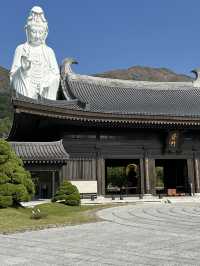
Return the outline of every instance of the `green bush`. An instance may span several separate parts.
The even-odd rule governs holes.
[[[6,118],[4,115],[8,115],[9,114],[4,114],[2,117],[1,106],[1,102],[0,104],[0,137],[5,138],[7,137],[11,128],[12,122],[11,123],[11,118],[7,116]],[[1,101],[1,97],[0,95],[0,99]],[[6,105],[6,103],[3,104]]]
[[[72,185],[69,181],[64,181],[59,188],[54,196],[52,200],[53,202],[58,201],[67,205],[73,206],[77,206],[80,205],[80,195],[78,190],[76,186]]]
[[[30,201],[33,196],[35,192],[34,185],[31,179],[30,173],[24,169],[22,160],[18,157],[12,149],[9,143],[2,139],[0,139],[0,207],[4,207],[3,208],[14,205],[18,205],[22,201]]]
[[[12,196],[1,196],[0,194],[0,204],[1,208],[6,208],[13,205],[13,203]]]

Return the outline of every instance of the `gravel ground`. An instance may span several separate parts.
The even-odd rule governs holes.
[[[106,221],[95,223],[75,226],[71,226],[20,233],[9,235],[0,235],[0,265],[18,265],[22,266],[26,265],[43,266],[50,265],[54,266],[59,265],[151,265],[200,265],[200,203],[175,203],[171,204],[157,203],[146,203],[101,210],[98,215]]]

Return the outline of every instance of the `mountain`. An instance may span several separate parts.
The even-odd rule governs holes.
[[[10,97],[11,93],[9,82],[9,71],[6,69],[2,67],[0,67],[0,137],[6,137],[9,131],[11,126],[12,114],[12,110]]]
[[[187,81],[191,81],[192,79],[191,77],[186,75],[180,74],[178,74],[169,69],[165,68],[158,68],[139,66],[134,66],[127,69],[125,69],[113,70],[101,73],[95,74],[94,75],[94,76],[117,79],[130,80],[155,81],[158,82],[166,81],[164,82],[172,82]]]
[[[2,93],[2,89],[5,93],[6,88],[9,84],[9,71],[6,69],[0,66],[0,93]]]
[[[10,116],[11,109],[10,98],[10,93],[9,76],[9,71],[6,69],[2,67],[0,67],[0,119],[1,119],[7,116]]]

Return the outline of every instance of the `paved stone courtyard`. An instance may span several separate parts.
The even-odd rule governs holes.
[[[200,265],[200,203],[175,203],[171,204],[161,203],[145,203],[107,209],[99,212],[100,217],[105,219],[105,221],[96,223],[65,227],[32,232],[28,232],[9,235],[0,235],[0,266],[7,265],[31,265],[38,266],[55,265],[142,265]]]

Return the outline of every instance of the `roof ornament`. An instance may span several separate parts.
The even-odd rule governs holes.
[[[73,73],[74,73],[71,67],[72,64],[78,64],[78,63],[75,59],[71,58],[65,58],[62,63],[61,71],[61,75],[62,79],[65,79],[68,74]]]
[[[200,68],[197,68],[193,70],[190,72],[194,73],[196,78],[193,82],[193,86],[196,87],[200,87]]]

